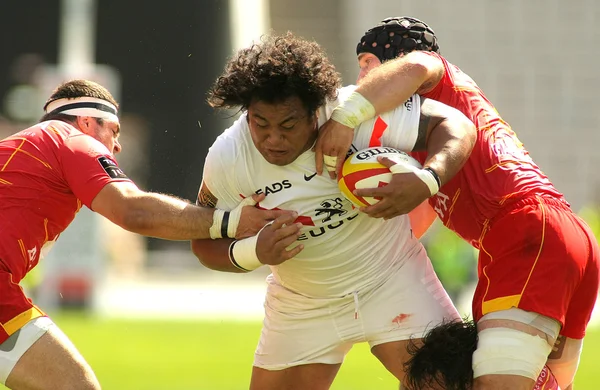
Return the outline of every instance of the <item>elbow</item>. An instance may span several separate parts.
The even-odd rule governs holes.
[[[478,133],[476,126],[471,121],[466,118],[465,119],[465,134],[464,138],[466,139],[469,155],[474,148],[474,147],[477,141]]]
[[[443,65],[439,59],[421,51],[414,51],[400,58],[402,60],[407,64],[408,70],[414,78],[418,78],[424,82],[428,81],[433,77],[440,72],[443,72]]]
[[[190,242],[192,252],[201,264],[205,267],[209,269],[219,271],[218,267],[217,267],[210,261],[210,257],[209,253],[205,249],[203,243],[207,240],[195,239]]]

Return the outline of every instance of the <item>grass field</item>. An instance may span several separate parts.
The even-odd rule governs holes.
[[[188,390],[194,389],[211,390],[239,390],[248,388],[252,360],[261,325],[259,321],[201,321],[195,320],[177,321],[96,319],[92,317],[70,316],[62,315],[53,318],[76,345],[92,366],[106,390]],[[332,389],[344,390],[397,389],[396,381],[370,354],[366,343],[354,347],[344,362]],[[591,330],[586,338],[580,370],[575,383],[577,390],[595,390],[600,388],[600,375],[598,362],[600,358],[600,329]]]

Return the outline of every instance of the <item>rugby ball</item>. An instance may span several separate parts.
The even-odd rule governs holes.
[[[363,207],[375,204],[381,199],[370,197],[359,197],[353,194],[354,189],[381,187],[386,185],[392,180],[392,174],[388,168],[377,161],[378,156],[386,157],[396,162],[400,169],[397,173],[407,172],[412,172],[415,168],[422,168],[421,164],[408,154],[399,150],[389,147],[370,147],[356,152],[349,156],[344,162],[341,175],[338,178],[338,186],[344,196],[357,207]]]

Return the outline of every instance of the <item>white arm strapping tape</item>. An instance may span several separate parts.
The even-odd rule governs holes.
[[[213,215],[213,223],[209,230],[210,236],[212,239],[223,238],[235,238],[235,237],[240,220],[243,207],[248,206],[254,206],[256,203],[253,198],[250,196],[242,200],[230,213],[219,209],[216,209]],[[225,233],[223,224],[226,218],[226,236],[224,237],[222,233]]]
[[[331,119],[343,125],[353,129],[359,126],[361,123],[374,117],[376,113],[374,106],[363,96],[355,91],[350,94],[348,98],[340,103],[332,112]]]
[[[230,260],[235,267],[248,272],[256,269],[263,265],[258,258],[256,251],[258,236],[258,234],[251,237],[236,241],[231,244],[229,252]]]
[[[430,192],[431,196],[435,195],[439,190],[439,186],[437,181],[433,174],[428,170],[419,168],[412,165],[401,162],[397,162],[389,168],[392,174],[400,173],[413,173],[422,181],[426,184]],[[389,158],[393,161],[395,159]]]

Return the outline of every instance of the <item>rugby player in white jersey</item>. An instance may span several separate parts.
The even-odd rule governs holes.
[[[327,177],[316,175],[313,147],[320,126],[353,87],[339,89],[340,77],[318,44],[295,37],[289,33],[282,36],[265,36],[261,42],[239,51],[230,61],[209,92],[209,104],[219,108],[241,107],[242,116],[214,142],[207,156],[198,200],[200,204],[226,210],[235,207],[244,197],[264,193],[267,197],[256,206],[267,209],[294,210],[296,215],[278,218],[253,237],[237,241],[226,239],[192,241],[192,249],[203,264],[211,269],[228,272],[249,272],[265,264],[271,267],[265,303],[265,316],[262,333],[256,350],[250,388],[255,390],[296,389],[320,390],[329,388],[346,354],[355,343],[368,342],[374,355],[401,381],[405,374],[403,365],[409,357],[406,346],[410,338],[419,338],[429,328],[445,320],[460,318],[435,274],[423,246],[413,234],[408,216],[404,215],[388,220],[371,218],[354,207],[341,194],[336,184]],[[435,101],[422,100],[416,95],[403,105],[362,126],[379,130],[356,131],[353,148],[357,150],[378,142],[403,150],[426,150],[441,157],[425,164],[447,181],[468,157],[475,139],[475,127],[458,111]],[[436,193],[435,175],[425,170],[413,173],[423,178],[422,192]],[[226,217],[220,230],[227,231]],[[381,139],[374,140],[374,133],[381,133]]]

